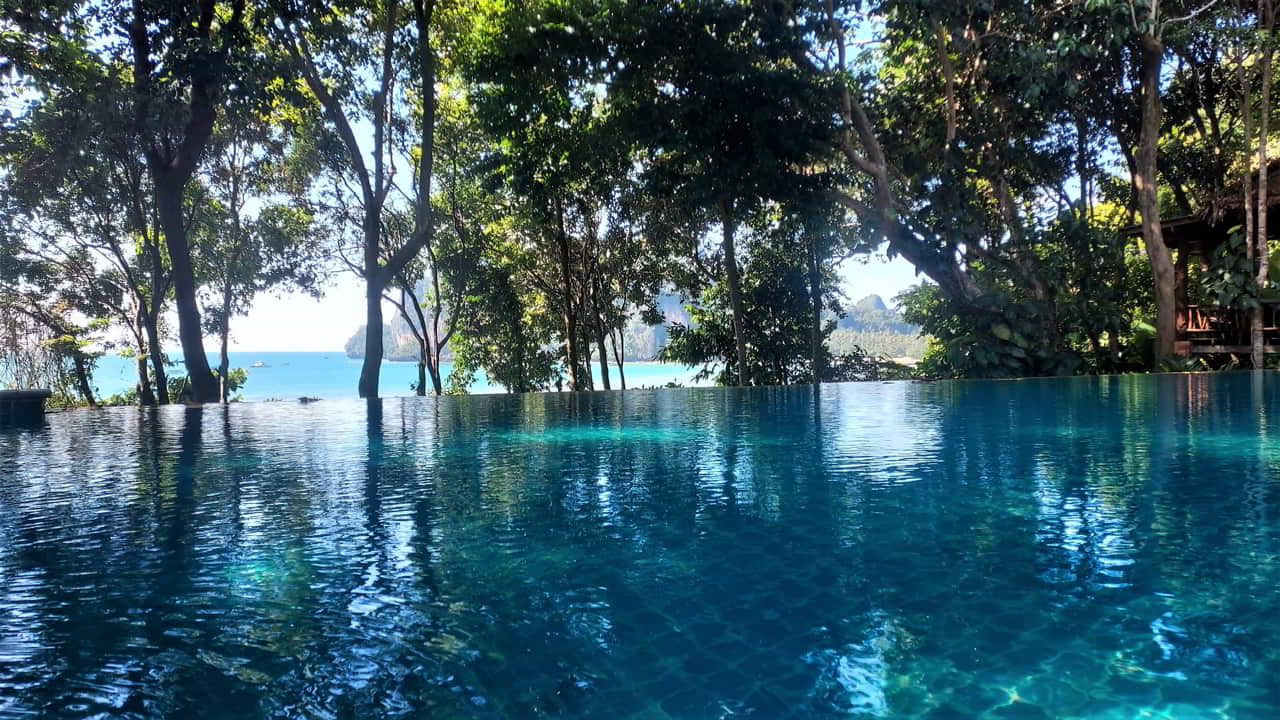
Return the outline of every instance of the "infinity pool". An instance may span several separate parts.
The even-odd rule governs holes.
[[[50,717],[527,718],[1278,718],[1280,708],[1280,376],[1242,373],[968,383],[831,385],[821,388],[670,391],[242,405],[193,409],[77,411],[52,416],[42,430],[0,430],[0,718]]]

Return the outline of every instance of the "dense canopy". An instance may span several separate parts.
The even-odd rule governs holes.
[[[462,391],[479,372],[512,392],[625,388],[627,345],[637,325],[667,323],[660,358],[693,366],[726,385],[783,384],[898,377],[1014,376],[1186,368],[1177,344],[1190,305],[1247,314],[1252,364],[1264,365],[1275,279],[1270,271],[1276,200],[1269,138],[1275,131],[1275,2],[830,0],[340,0],[170,0],[22,2],[0,5],[0,385],[53,385],[65,401],[94,404],[94,358],[118,352],[137,359],[137,390],[112,402],[228,401],[244,376],[229,365],[227,348],[235,323],[264,292],[323,292],[333,273],[354,273],[365,285],[367,328],[386,328],[388,311],[419,348],[418,393]],[[880,251],[912,263],[921,281],[897,300],[930,344],[913,369],[832,337],[847,306],[839,268]],[[1190,263],[1166,236],[1169,219],[1199,217],[1228,239]],[[360,395],[378,397],[386,333],[362,333]],[[167,362],[163,347],[177,340],[183,367]],[[681,313],[664,308],[670,295],[680,297]],[[220,362],[208,362],[207,342],[216,343]],[[1224,197],[1239,211],[1223,220]]]

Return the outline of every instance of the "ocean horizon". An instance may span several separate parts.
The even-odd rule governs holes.
[[[357,386],[362,360],[349,358],[342,352],[267,352],[238,351],[229,353],[232,368],[244,368],[249,375],[246,384],[238,393],[243,401],[290,400],[305,397],[334,399],[358,397]],[[658,387],[673,383],[684,386],[707,385],[709,381],[695,382],[693,377],[697,370],[677,364],[635,361],[623,364],[628,388]],[[96,393],[100,399],[128,391],[137,385],[136,360],[111,353],[98,358],[93,378]],[[380,394],[387,397],[414,395],[413,385],[417,380],[417,362],[383,361],[380,382]],[[492,394],[506,392],[500,385],[493,385],[480,373],[466,391],[473,394]],[[174,374],[185,374],[179,353],[170,354]],[[602,387],[599,365],[591,366],[596,387]],[[441,365],[445,381],[452,370],[452,363],[446,362]],[[611,379],[615,388],[618,384],[617,368],[611,365]],[[211,365],[217,366],[217,354],[209,354]]]

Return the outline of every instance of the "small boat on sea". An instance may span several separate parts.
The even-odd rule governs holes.
[[[259,361],[252,363],[251,368],[265,368],[270,366],[262,361]]]

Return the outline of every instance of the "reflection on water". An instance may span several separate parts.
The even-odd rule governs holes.
[[[189,409],[83,411],[52,416],[44,429],[0,431],[0,717],[291,717],[1002,718],[1272,718],[1280,716],[1280,472],[1273,408],[1280,408],[1280,377],[1243,373],[1007,382],[833,385],[820,389],[701,390],[250,405]]]

